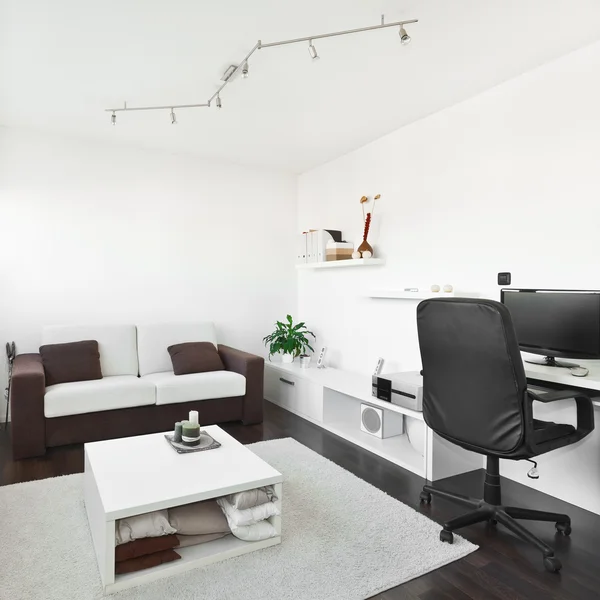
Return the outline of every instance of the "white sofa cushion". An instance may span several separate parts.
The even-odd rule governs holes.
[[[173,371],[173,367],[167,348],[172,345],[188,342],[201,342],[208,341],[217,346],[215,327],[212,322],[201,322],[197,323],[178,323],[145,325],[137,327],[139,367],[139,373],[143,376],[148,374]]]
[[[58,384],[47,387],[44,399],[44,413],[46,418],[50,418],[94,412],[155,404],[156,396],[156,389],[152,381],[145,381],[133,375],[124,375],[106,377],[100,380],[76,382]]]
[[[100,359],[103,376],[132,375],[138,375],[138,369],[136,335],[136,329],[134,325],[86,325],[82,326],[47,326],[42,329],[42,344],[56,344],[87,340],[97,340],[99,345]]]
[[[186,402],[190,401],[243,396],[246,390],[246,380],[244,376],[237,373],[226,371],[218,371],[181,375],[177,376],[172,372],[155,373],[143,376],[141,380],[149,382],[156,386],[156,405]]]

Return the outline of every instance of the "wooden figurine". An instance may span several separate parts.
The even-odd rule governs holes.
[[[363,214],[364,227],[363,240],[353,255],[353,258],[371,258],[373,255],[373,249],[367,240],[374,211],[375,205],[375,201],[380,198],[380,194],[377,194],[373,199],[373,209],[365,214],[365,205],[368,201],[368,197],[365,196],[361,197],[360,202]]]

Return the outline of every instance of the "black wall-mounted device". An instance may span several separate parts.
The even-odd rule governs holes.
[[[497,277],[498,285],[502,286],[511,284],[511,273],[509,272],[501,272],[503,273],[498,273],[498,279]]]

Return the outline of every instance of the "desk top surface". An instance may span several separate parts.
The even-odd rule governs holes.
[[[526,376],[530,378],[560,384],[569,387],[576,387],[596,390],[600,390],[600,360],[574,360],[565,359],[565,362],[573,363],[589,369],[589,374],[584,377],[579,377],[573,376],[568,368],[551,367],[524,362],[529,358],[541,358],[523,353],[524,365]]]

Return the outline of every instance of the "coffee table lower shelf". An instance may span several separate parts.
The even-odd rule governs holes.
[[[276,537],[261,541],[252,542],[240,540],[231,534],[223,538],[207,543],[174,550],[182,556],[180,560],[175,561],[133,573],[124,574],[115,576],[115,582],[105,587],[105,593],[111,593],[173,575],[180,574],[188,570],[242,555],[251,552],[273,546],[281,543],[281,536]]]

